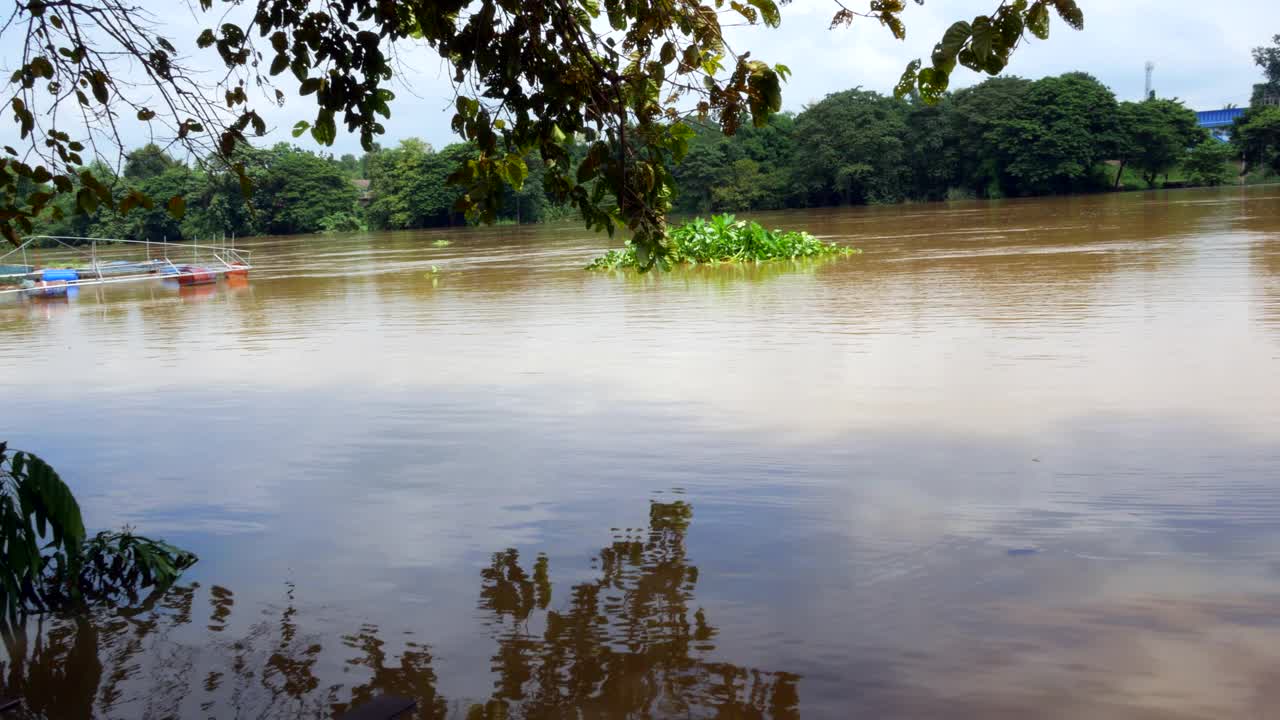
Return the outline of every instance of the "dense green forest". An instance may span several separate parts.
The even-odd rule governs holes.
[[[1214,185],[1236,180],[1230,161],[1240,155],[1234,146],[1212,139],[1196,122],[1195,113],[1176,100],[1152,99],[1142,102],[1118,102],[1112,92],[1086,73],[1072,73],[1035,81],[1003,76],[948,95],[935,105],[856,89],[830,95],[795,116],[781,115],[764,128],[745,127],[734,138],[700,132],[676,174],[680,194],[675,207],[688,212],[799,207],[983,197],[1011,197],[1157,187],[1171,173],[1182,184]]]
[[[1002,76],[947,95],[934,105],[857,89],[832,94],[798,114],[778,113],[762,128],[746,123],[731,137],[711,127],[697,128],[686,157],[675,169],[677,212],[733,211],[966,198],[995,198],[1157,187],[1162,184],[1213,185],[1237,181],[1241,154],[1266,177],[1280,172],[1280,108],[1257,107],[1245,114],[1230,144],[1213,139],[1196,124],[1195,113],[1177,100],[1152,98],[1142,102],[1118,102],[1112,91],[1085,73],[1070,73],[1034,81]],[[39,230],[44,234],[162,239],[420,228],[464,223],[455,205],[462,191],[446,179],[473,151],[461,142],[438,150],[415,138],[391,148],[377,148],[361,157],[321,155],[285,144],[239,150],[253,185],[246,203],[236,175],[180,162],[152,144],[131,152],[112,189],[122,199],[138,191],[153,199],[182,196],[186,211],[175,214],[162,200],[137,207],[123,216],[103,207],[87,215],[74,212],[68,196]],[[528,177],[519,191],[507,188],[499,222],[537,222],[572,216],[544,191],[542,162],[530,156]]]

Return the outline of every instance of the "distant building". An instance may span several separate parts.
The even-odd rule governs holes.
[[[366,205],[371,201],[370,180],[361,178],[362,179],[354,179],[351,181],[358,191],[358,203],[362,206]]]
[[[1214,137],[1222,141],[1229,141],[1231,132],[1235,119],[1243,115],[1244,109],[1240,108],[1228,108],[1224,109],[1196,112],[1198,124],[1209,130]]]

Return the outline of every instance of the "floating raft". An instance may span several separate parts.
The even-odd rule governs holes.
[[[213,284],[221,277],[245,278],[252,267],[249,251],[226,245],[203,245],[192,243],[154,243],[146,241],[58,236],[33,236],[24,239],[18,247],[0,256],[0,294],[22,293],[31,296],[65,296],[70,288],[94,285],[135,282],[160,278],[172,279],[182,286]],[[42,252],[57,255],[57,260],[45,267],[37,261]]]

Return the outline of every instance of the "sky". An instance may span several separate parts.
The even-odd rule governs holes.
[[[1095,75],[1123,101],[1142,98],[1146,61],[1155,63],[1154,87],[1160,97],[1177,97],[1196,110],[1218,109],[1228,102],[1247,106],[1252,85],[1261,78],[1249,52],[1280,32],[1280,3],[1275,0],[1228,0],[1219,11],[1200,0],[1078,0],[1086,16],[1086,29],[1077,33],[1054,16],[1050,38],[1043,42],[1030,37],[1015,54],[1005,73],[1034,78],[1079,70]],[[788,65],[794,73],[783,89],[784,109],[797,112],[828,94],[856,87],[888,93],[911,58],[926,57],[949,23],[993,10],[995,0],[927,0],[923,6],[909,3],[903,17],[908,26],[906,41],[898,41],[874,19],[860,19],[849,28],[827,29],[837,6],[833,0],[797,0],[783,7],[780,28],[730,28],[726,34],[732,48],[751,51],[753,58]],[[445,64],[426,47],[400,48],[404,68],[382,145],[393,145],[403,138],[420,137],[439,148],[458,139],[449,130],[452,93]],[[192,40],[208,22],[174,0],[138,0],[154,12],[169,38],[191,54],[192,63],[213,70],[219,61],[212,50],[195,50]],[[315,113],[303,100],[292,96],[282,109],[256,103],[272,130],[265,142],[292,141],[289,130],[297,120],[310,119]],[[359,139],[340,128],[332,153],[360,153]],[[15,42],[6,33],[0,53],[0,71],[7,77],[13,66]],[[984,77],[960,67],[953,77],[953,89],[977,83]],[[0,122],[0,140],[11,144],[15,134],[11,124]],[[306,148],[321,149],[307,135],[296,142]],[[126,142],[146,140],[140,127]]]

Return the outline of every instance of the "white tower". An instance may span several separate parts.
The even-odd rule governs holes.
[[[1145,89],[1143,100],[1151,99],[1153,91],[1153,73],[1155,65],[1152,61],[1147,61],[1145,65],[1146,76]]]

